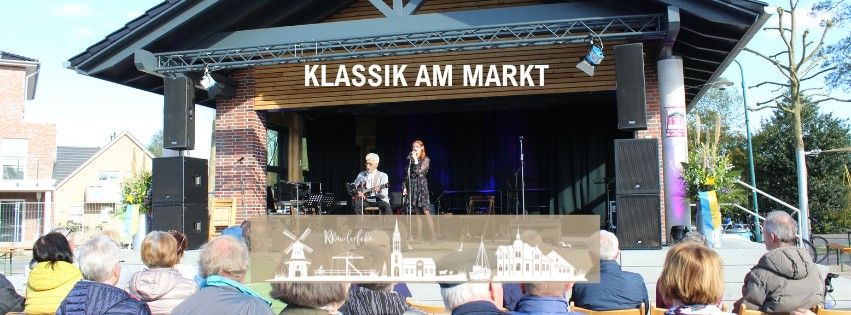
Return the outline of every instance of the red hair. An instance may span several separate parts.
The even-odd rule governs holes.
[[[418,159],[422,160],[423,159],[426,157],[426,150],[425,146],[422,141],[417,139],[412,143],[416,144],[418,144],[422,147],[422,151],[421,149]]]

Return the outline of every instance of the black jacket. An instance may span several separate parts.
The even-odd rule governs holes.
[[[9,312],[22,312],[24,304],[24,298],[18,294],[15,290],[13,286],[4,275],[0,274],[0,314],[5,314]]]
[[[150,315],[151,313],[147,304],[130,296],[126,291],[111,285],[84,280],[78,282],[63,301],[56,313],[58,315],[92,315],[111,314],[134,315]]]

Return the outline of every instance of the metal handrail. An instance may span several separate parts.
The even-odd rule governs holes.
[[[799,233],[795,233],[798,239],[798,246],[803,247],[804,245],[803,238],[800,231],[803,231],[803,226],[804,222],[802,222],[800,209],[797,208],[785,202],[744,182],[740,180],[736,180],[736,183],[746,187],[752,191],[756,192],[794,211],[798,218],[798,227]],[[743,207],[739,206],[737,207],[744,209]],[[748,211],[746,212],[753,213]]]

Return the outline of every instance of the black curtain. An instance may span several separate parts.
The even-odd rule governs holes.
[[[381,116],[377,120],[377,150],[382,158],[382,169],[390,175],[394,190],[400,190],[406,167],[406,156],[410,150],[410,144],[416,139],[422,140],[431,159],[429,182],[433,202],[444,190],[507,190],[515,185],[515,173],[520,167],[520,155],[519,136],[523,136],[527,208],[538,210],[542,213],[604,214],[606,194],[605,180],[613,176],[612,148],[614,138],[629,138],[631,134],[618,132],[616,128],[615,104],[609,103],[588,105],[556,105],[540,108],[513,110],[494,109],[474,112]],[[503,213],[513,213],[513,205],[503,204]]]
[[[309,170],[305,172],[305,181],[322,183],[324,192],[335,193],[335,200],[347,200],[348,195],[345,189],[345,183],[352,182],[360,170],[364,168],[363,163],[363,157],[360,157],[355,142],[355,121],[351,116],[332,115],[305,120],[305,132],[304,136],[307,140],[307,151]]]

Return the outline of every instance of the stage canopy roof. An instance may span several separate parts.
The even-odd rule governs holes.
[[[162,93],[162,76],[177,72],[199,72],[206,66],[225,73],[243,67],[274,64],[447,51],[514,47],[528,45],[555,45],[586,42],[590,32],[604,40],[654,40],[672,43],[672,54],[683,58],[687,101],[690,107],[709,87],[707,83],[715,81],[770,16],[765,12],[766,3],[749,0],[632,0],[548,1],[544,4],[464,11],[416,14],[416,10],[429,0],[392,1],[392,5],[382,0],[369,0],[385,17],[379,18],[322,23],[322,21],[353,4],[354,0],[332,1],[305,0],[301,1],[169,0],[159,4],[69,60],[65,66],[82,74],[155,93]],[[196,98],[203,105],[215,107],[215,101],[199,91]]]

